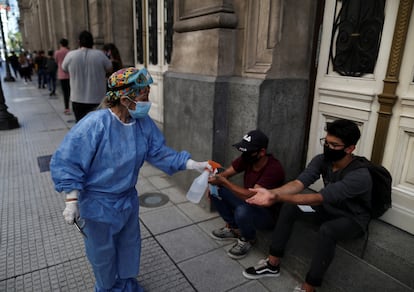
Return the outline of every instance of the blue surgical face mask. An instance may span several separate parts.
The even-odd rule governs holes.
[[[153,104],[149,101],[144,102],[142,101],[137,101],[139,102],[134,101],[130,100],[135,103],[135,110],[132,110],[128,109],[130,116],[135,119],[143,118],[147,116],[151,107],[151,104]]]

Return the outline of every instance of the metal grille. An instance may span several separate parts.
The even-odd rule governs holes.
[[[170,63],[171,59],[173,43],[173,15],[174,17],[173,10],[173,0],[164,0],[165,17],[164,22],[165,20],[164,27],[164,53],[165,61],[168,65]]]
[[[331,38],[331,43],[330,58],[332,62],[334,71],[342,75],[347,76],[359,77],[365,74],[374,72],[379,50],[384,20],[384,16],[385,0],[337,0],[335,11],[337,11],[338,6],[341,5],[340,10],[335,19]]]
[[[149,9],[148,13],[149,45],[149,59],[150,63],[154,65],[158,64],[158,49],[157,28],[158,24],[157,19],[157,0],[148,0],[148,5]]]
[[[136,50],[137,62],[141,64],[145,63],[144,62],[144,58],[143,37],[143,28],[142,5],[142,1],[140,0],[136,0],[136,18],[137,23],[136,38]]]

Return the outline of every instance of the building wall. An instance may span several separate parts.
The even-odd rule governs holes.
[[[134,40],[133,17],[133,1],[95,0],[20,0],[19,5],[21,17],[20,26],[25,50],[33,51],[54,49],[55,50],[59,48],[59,40],[64,37],[68,39],[70,48],[75,50],[78,46],[78,36],[81,31],[88,30],[93,34],[96,48],[102,48],[103,43],[114,42],[120,51],[121,57],[126,65],[131,65],[135,64],[133,46]]]
[[[170,64],[139,64],[135,61],[136,13],[142,13],[145,19],[148,5],[143,5],[143,11],[135,11],[135,1],[92,0],[19,0],[21,18],[20,25],[25,49],[34,50],[56,48],[60,37],[68,37],[71,48],[77,48],[77,36],[82,29],[90,30],[95,37],[97,48],[106,42],[114,42],[119,48],[125,65],[147,65],[154,77],[152,96],[157,105],[156,120],[162,123],[168,145],[178,150],[188,150],[196,160],[214,159],[226,166],[239,154],[231,145],[250,129],[261,128],[270,138],[269,151],[279,158],[286,170],[288,179],[295,178],[308,160],[321,150],[318,140],[323,135],[325,122],[340,117],[352,119],[360,125],[363,134],[356,153],[370,157],[372,151],[375,162],[384,164],[393,174],[393,208],[382,217],[387,222],[413,233],[414,207],[412,154],[413,150],[413,59],[409,49],[413,42],[413,0],[390,0],[385,2],[385,19],[377,65],[373,73],[360,77],[341,76],[333,70],[329,58],[335,9],[346,2],[333,0],[174,0],[174,19],[173,52]],[[197,173],[181,172],[174,177],[182,187],[187,188]],[[159,38],[163,37],[164,1],[158,0]],[[144,44],[142,53],[147,56],[148,44]],[[163,54],[161,41],[158,53]],[[405,48],[405,37],[409,42]]]
[[[316,12],[315,1],[292,1],[274,0],[252,1],[212,1],[201,1],[195,5],[192,1],[175,1],[176,11],[173,58],[165,78],[164,98],[164,130],[168,144],[177,149],[188,149],[196,160],[214,159],[226,166],[239,154],[231,145],[237,141],[249,130],[259,128],[269,135],[270,140],[269,151],[280,159],[287,172],[288,179],[294,178],[302,169],[305,152],[310,83],[309,76],[312,53],[313,30]],[[175,175],[180,184],[187,188],[195,174],[189,173]]]
[[[269,148],[286,168],[289,178],[295,177],[301,169],[305,150],[306,124],[309,100],[309,75],[314,22],[316,6],[312,0],[219,0],[197,1],[176,0],[174,4],[174,36],[172,60],[162,81],[165,85],[163,91],[163,117],[157,120],[164,121],[163,127],[168,142],[173,148],[190,150],[195,159],[215,159],[227,166],[238,153],[230,146],[247,131],[259,127],[269,135],[271,142]],[[77,48],[77,35],[85,28],[93,33],[97,49],[105,42],[114,42],[120,50],[125,65],[135,65],[134,54],[134,1],[94,0],[21,0],[19,4],[22,15],[21,25],[26,49],[33,50],[57,48],[59,39],[64,36],[68,38],[72,49]],[[192,173],[182,181],[183,188],[190,184]],[[184,137],[192,139],[190,144]],[[191,127],[184,121],[191,121]]]

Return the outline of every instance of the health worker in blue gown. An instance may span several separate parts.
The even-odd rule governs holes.
[[[138,213],[139,207],[136,185],[140,168],[146,161],[170,175],[180,170],[193,169],[202,172],[206,167],[211,169],[207,162],[197,162],[191,159],[189,153],[185,151],[178,152],[166,146],[164,137],[148,114],[151,104],[148,99],[152,78],[146,69],[126,68],[113,73],[108,80],[108,91],[105,98],[106,107],[90,113],[82,119],[70,130],[53,156],[50,163],[51,175],[57,191],[66,193],[66,207],[63,214],[66,223],[73,224],[82,217],[86,254],[93,268],[96,281],[95,291],[143,291],[136,279],[139,272],[141,241]]]

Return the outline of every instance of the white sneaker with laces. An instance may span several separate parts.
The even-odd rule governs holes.
[[[227,252],[228,256],[234,259],[240,259],[245,257],[250,249],[251,249],[252,245],[249,241],[246,241],[241,238],[237,240],[237,243]]]
[[[217,240],[234,240],[238,239],[239,236],[238,231],[237,229],[234,229],[227,226],[220,228],[212,231],[210,235],[211,235],[211,237]]]

